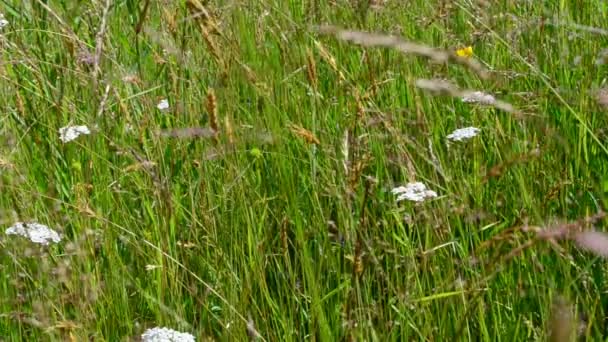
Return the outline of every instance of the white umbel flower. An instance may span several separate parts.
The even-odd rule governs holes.
[[[25,237],[29,239],[34,243],[44,245],[48,245],[50,242],[57,243],[61,241],[61,236],[55,231],[44,225],[37,223],[27,223],[17,222],[12,226],[5,230],[5,234],[10,235],[17,235]]]
[[[497,102],[494,96],[480,91],[473,91],[471,92],[466,92],[462,97],[462,102],[469,103],[477,103],[487,105],[493,105]]]
[[[463,128],[457,129],[447,136],[447,139],[454,141],[460,141],[472,138],[479,134],[480,130],[479,128],[473,127],[465,127],[467,128]]]
[[[397,202],[404,200],[414,201],[417,202],[421,202],[428,198],[432,198],[437,197],[437,192],[427,189],[426,185],[420,182],[412,182],[414,183],[409,183],[405,186],[395,187],[391,192],[395,195],[397,195]]]
[[[63,143],[65,143],[69,142],[77,138],[81,135],[86,135],[90,134],[90,129],[86,126],[67,126],[59,129],[60,141],[61,139]]]
[[[1,12],[0,14],[0,30],[7,26],[8,26],[9,22],[5,19],[3,14]]]
[[[162,268],[162,266],[158,265],[147,264],[146,266],[145,264],[145,270],[147,271],[151,271],[157,269]]]
[[[188,333],[184,333],[173,330],[168,328],[162,327],[157,327],[146,330],[141,336],[142,342],[195,342],[195,337]]]
[[[157,104],[157,108],[162,111],[168,110],[170,106],[168,101],[167,99],[163,99]]]

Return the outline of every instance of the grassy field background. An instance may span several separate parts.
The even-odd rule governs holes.
[[[444,340],[494,341],[539,340],[568,341],[569,330],[591,341],[606,338],[608,306],[604,235],[576,235],[573,231],[604,230],[601,214],[608,198],[608,87],[608,3],[603,1],[257,1],[31,1],[0,1],[0,10],[8,24],[0,30],[0,341],[136,341],[147,328],[163,326],[193,334],[199,340],[333,341]],[[62,233],[62,241],[45,247],[3,232],[17,221],[42,223]],[[397,201],[392,188],[419,180],[439,195],[423,202]],[[493,107],[460,100],[466,89],[483,90],[508,104]],[[59,128],[72,125],[87,125],[92,132],[66,144],[59,139]],[[469,125],[482,130],[471,140],[448,143],[447,134]],[[365,36],[362,32],[384,34],[438,49],[424,52],[381,36]],[[471,45],[474,56],[454,57],[457,50]],[[165,98],[170,107],[161,111],[156,105]],[[477,60],[485,71],[469,68]]]

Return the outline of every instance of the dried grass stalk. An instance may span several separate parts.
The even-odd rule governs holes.
[[[416,87],[441,95],[445,95],[458,98],[466,97],[476,92],[472,90],[462,90],[456,85],[446,80],[434,79],[418,79],[415,83]],[[517,112],[512,104],[499,100],[493,100],[489,105],[509,113],[517,113]]]
[[[94,77],[95,83],[101,71],[100,68],[100,64],[101,56],[103,52],[103,44],[106,33],[107,25],[107,21],[110,8],[112,4],[112,0],[106,0],[102,16],[101,24],[96,36],[96,46],[94,58],[94,68],[93,66],[94,73]]]
[[[563,297],[559,297],[554,300],[552,307],[551,316],[548,327],[549,331],[549,336],[548,341],[553,342],[568,342],[573,340],[575,329],[573,309],[569,303]]]
[[[321,57],[334,71],[338,76],[338,77],[341,83],[342,82],[346,81],[346,77],[345,76],[339,68],[335,59],[320,42],[316,41],[315,42],[315,46]]]
[[[230,145],[234,145],[235,141],[234,133],[234,129],[230,119],[229,116],[225,116],[224,119],[224,123],[225,131],[228,141],[228,142]]]
[[[181,128],[162,130],[157,133],[160,137],[183,138],[213,138],[218,134],[214,129],[205,127],[189,127],[187,128]]]
[[[193,18],[198,22],[203,39],[211,54],[222,69],[225,69],[225,64],[217,44],[212,34],[219,34],[220,32],[214,19],[205,6],[198,0],[187,0],[186,3],[188,9],[191,13]]]
[[[350,135],[349,130],[345,130],[343,135],[341,148],[342,160],[343,168],[346,176],[348,179],[350,167],[351,162],[350,161]]]

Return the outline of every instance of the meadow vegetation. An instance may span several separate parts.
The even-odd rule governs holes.
[[[396,1],[290,1],[2,0],[0,4],[0,181],[0,341],[138,341],[148,328],[165,327],[194,335],[197,340],[334,341],[464,340],[485,341],[603,339],[608,329],[608,281],[604,259],[608,254],[603,211],[608,200],[608,1]],[[41,244],[19,235],[29,226],[45,225],[59,233]]]

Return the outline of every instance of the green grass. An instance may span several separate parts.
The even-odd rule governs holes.
[[[283,1],[209,1],[206,6],[217,25],[217,33],[205,34],[200,29],[209,23],[180,1],[152,2],[143,19],[143,1],[111,1],[104,34],[99,35],[105,2],[43,1],[0,1],[0,11],[10,23],[0,35],[0,226],[3,232],[16,221],[36,221],[62,232],[64,240],[44,248],[22,238],[0,234],[0,341],[124,341],[137,339],[147,327],[164,326],[194,334],[198,340],[245,341],[254,329],[266,341],[315,340],[438,340],[505,341],[547,339],[552,302],[563,296],[576,310],[574,325],[587,340],[605,339],[607,306],[605,261],[567,241],[559,241],[562,251],[544,240],[520,251],[516,248],[536,239],[535,233],[508,229],[526,224],[543,227],[556,221],[575,221],[595,214],[606,206],[608,186],[607,112],[596,102],[595,91],[605,85],[608,67],[595,61],[608,44],[608,35],[576,28],[573,24],[606,29],[608,5],[601,1],[489,2],[487,7],[471,7],[467,2],[389,1],[375,9],[351,2]],[[361,47],[315,31],[322,23],[365,32],[390,33],[415,42],[451,51],[468,45],[493,75],[485,81],[459,64],[438,64],[388,48]],[[417,79],[447,78],[464,89],[480,89],[514,105],[516,114],[425,92],[414,85]],[[218,137],[171,138],[158,135],[159,130],[212,126],[208,92],[215,92]],[[421,203],[397,202],[389,190],[410,181],[422,181],[440,196]],[[59,140],[58,128],[69,125],[87,125],[93,132],[65,145]],[[446,134],[465,126],[481,127],[481,135],[465,142],[446,144]],[[99,42],[103,42],[97,73],[93,62]],[[155,107],[165,97],[171,105],[165,113]]]

